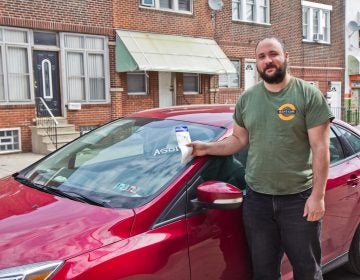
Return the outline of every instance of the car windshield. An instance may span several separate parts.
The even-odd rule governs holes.
[[[192,140],[212,141],[218,138],[225,132],[224,128],[172,120],[167,120],[136,118],[123,118],[96,129],[88,133],[34,165],[22,171],[18,176],[24,179],[30,180],[32,185],[43,186],[65,192],[74,194],[98,201],[102,201],[104,205],[117,208],[133,208],[141,205],[149,201],[158,193],[167,187],[185,168],[186,164],[181,163],[181,152],[178,146],[175,133],[175,128],[181,126],[187,126]]]

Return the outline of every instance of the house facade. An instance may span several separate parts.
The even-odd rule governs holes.
[[[254,52],[257,41],[264,36],[277,36],[283,39],[290,54],[290,70],[293,75],[302,78],[320,88],[322,92],[330,97],[329,102],[334,109],[341,107],[344,93],[344,26],[345,4],[340,0],[298,1],[240,0],[207,1],[187,0],[167,0],[57,1],[53,0],[19,1],[4,0],[0,4],[0,94],[0,153],[34,151],[34,132],[31,127],[35,126],[47,106],[55,118],[63,118],[78,131],[86,131],[111,120],[139,110],[176,105],[210,103],[234,103],[240,94],[259,80],[256,70]]]
[[[345,45],[345,61],[346,65],[345,70],[345,101],[349,108],[356,108],[358,111],[360,107],[360,3],[355,0],[347,0],[346,10],[345,25],[345,32],[344,37]]]

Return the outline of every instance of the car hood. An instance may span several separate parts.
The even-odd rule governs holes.
[[[10,177],[0,179],[0,268],[51,260],[65,260],[103,246],[123,239],[129,236],[135,213],[130,209],[110,209],[94,206],[41,192],[21,184]]]

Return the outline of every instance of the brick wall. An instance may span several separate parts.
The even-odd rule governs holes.
[[[194,11],[192,15],[162,11],[139,6],[140,1],[135,1],[113,0],[114,6],[113,5],[114,14],[114,28],[117,28],[150,32],[187,36],[200,37],[213,37],[213,30],[211,18],[211,12],[206,1],[202,0],[202,1],[195,0],[193,7]]]
[[[231,0],[223,0],[224,4],[223,8],[216,16],[216,29],[215,38],[228,57],[242,59],[243,64],[245,58],[255,58],[254,53],[255,46],[259,39],[266,36],[277,36],[283,39],[290,56],[290,66],[296,66],[305,67],[302,70],[292,69],[291,72],[298,77],[311,80],[318,79],[322,92],[327,92],[327,81],[333,80],[344,82],[344,69],[345,65],[344,56],[344,16],[345,12],[344,1],[330,0],[315,1],[332,6],[331,19],[331,44],[306,43],[302,41],[302,16],[301,1],[271,1],[270,13],[271,25],[262,25],[251,23],[237,22],[231,20]],[[241,77],[241,85],[244,85],[243,74],[242,70]],[[318,67],[322,69],[310,70]],[[220,90],[223,92],[227,90]]]
[[[82,104],[81,110],[68,110],[67,118],[70,123],[75,124],[76,128],[78,131],[80,126],[93,126],[91,125],[97,126],[109,121],[111,118],[111,104],[102,104],[86,105]]]
[[[30,105],[9,105],[5,106],[0,106],[0,128],[20,128],[21,132],[22,150],[25,152],[29,152],[32,150],[31,139],[31,133],[30,128],[33,124],[33,120],[35,117],[35,110],[34,106]]]
[[[113,36],[112,25],[112,7],[111,0],[89,0],[85,1],[73,0],[2,0],[0,3],[0,25],[22,27],[27,28],[48,30],[87,33],[108,35]]]

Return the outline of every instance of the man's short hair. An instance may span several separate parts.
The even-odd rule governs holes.
[[[274,36],[269,36],[265,37],[259,40],[256,45],[255,48],[255,52],[257,48],[260,42],[261,42],[268,39],[273,39],[280,43],[281,46],[284,53],[286,52],[286,49],[284,41],[278,37]]]

